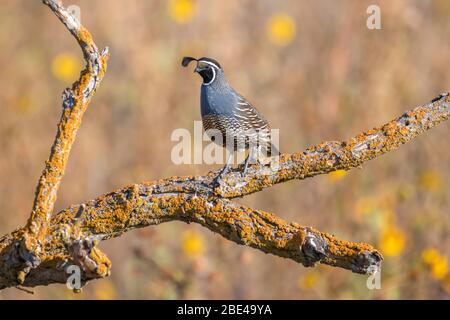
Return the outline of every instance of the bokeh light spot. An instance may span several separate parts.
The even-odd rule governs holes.
[[[72,82],[76,80],[79,74],[80,70],[82,66],[79,58],[71,54],[67,53],[61,53],[54,58],[52,62],[52,72],[55,77],[60,80],[64,82]]]
[[[382,253],[387,256],[396,256],[400,254],[404,249],[406,241],[406,236],[401,230],[394,226],[388,226],[382,230],[381,234],[380,243],[380,248]]]
[[[422,251],[422,260],[428,267],[431,273],[432,277],[438,280],[444,279],[448,273],[448,262],[445,256],[440,254],[438,250],[434,248],[428,248]]]
[[[333,183],[342,180],[346,175],[347,177],[347,171],[343,170],[335,170],[337,171],[330,172],[327,176],[328,180]]]
[[[292,17],[285,13],[276,13],[269,18],[267,26],[267,31],[269,39],[275,44],[278,45],[283,46],[287,45],[292,42],[295,37],[296,31],[296,26],[295,22]]]
[[[183,250],[187,257],[192,258],[197,258],[201,256],[203,254],[204,250],[204,242],[202,237],[198,232],[192,231],[186,231],[183,235],[183,239],[182,243],[183,247]]]
[[[190,0],[170,0],[168,4],[168,9],[169,15],[171,19],[178,23],[183,24],[191,21],[195,13],[196,6],[194,1]]]

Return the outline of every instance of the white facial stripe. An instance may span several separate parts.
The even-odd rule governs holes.
[[[207,83],[203,83],[203,85],[207,86],[209,85],[215,80],[216,76],[216,72],[214,68],[210,69],[213,71],[213,77],[211,81]]]
[[[220,69],[217,65],[209,61],[201,60],[198,62],[202,62],[210,65],[216,68],[216,69]]]

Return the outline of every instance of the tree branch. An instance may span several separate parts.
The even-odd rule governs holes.
[[[50,154],[40,178],[36,189],[34,202],[31,214],[26,225],[21,231],[19,244],[20,248],[19,253],[23,261],[22,266],[16,277],[21,283],[28,272],[39,264],[41,260],[40,255],[45,244],[45,237],[56,199],[59,186],[67,164],[70,152],[83,116],[91,99],[100,83],[106,70],[108,55],[107,48],[100,53],[90,34],[71,13],[55,0],[43,0],[44,4],[50,8],[76,39],[79,44],[86,62],[86,67],[81,72],[79,80],[63,92],[62,113],[57,129],[57,133],[51,148]]]
[[[191,192],[176,192],[180,185],[178,181],[172,179],[172,191],[162,190],[160,181],[149,183],[132,185],[80,205],[74,206],[60,212],[52,219],[47,238],[45,250],[45,258],[41,264],[29,273],[23,285],[28,286],[47,284],[50,279],[55,282],[64,282],[68,279],[63,269],[68,265],[73,264],[82,265],[85,272],[84,281],[106,275],[110,266],[102,257],[98,258],[90,253],[80,261],[76,261],[81,246],[83,251],[94,248],[96,242],[118,236],[130,230],[176,220],[198,223],[234,242],[301,263],[305,266],[313,266],[317,263],[323,263],[332,266],[345,268],[357,273],[366,273],[379,268],[382,259],[380,254],[372,246],[362,243],[355,243],[339,240],[333,236],[295,223],[289,223],[270,213],[237,204],[227,199],[215,197],[199,189]],[[13,239],[14,235],[0,239],[0,251]],[[2,282],[0,277],[0,288],[14,284]],[[47,266],[59,266],[52,270]]]
[[[108,55],[107,49],[100,54],[90,34],[75,17],[70,14],[65,8],[54,0],[44,0],[43,2],[51,9],[76,39],[81,47],[86,63],[85,69],[81,72],[80,79],[72,85],[71,89],[67,88],[63,94],[63,109],[56,136],[52,146],[49,158],[46,163],[37,187],[32,212],[27,223],[27,230],[32,237],[28,239],[38,239],[42,241],[56,201],[57,192],[68,161],[70,151],[81,123],[84,114],[94,93],[101,81],[105,72]],[[38,250],[42,243],[38,246],[32,245],[31,249]]]
[[[295,179],[301,180],[310,177],[331,172],[337,170],[349,170],[360,166],[365,162],[373,159],[395,149],[429,129],[448,119],[450,114],[450,93],[443,93],[429,103],[418,107],[383,125],[360,134],[343,142],[335,141],[324,142],[309,148],[305,151],[291,154],[285,154],[280,157],[280,169],[272,170],[269,166],[262,168],[256,165],[250,168],[244,178],[237,172],[228,175],[222,179],[223,183],[216,189],[216,193],[222,197],[231,198],[239,197],[260,191],[273,185]]]
[[[140,184],[134,184],[82,204],[72,206],[51,217],[58,187],[64,172],[71,147],[87,106],[102,78],[106,67],[107,50],[100,54],[87,30],[59,4],[53,0],[43,0],[75,37],[81,46],[87,65],[77,82],[63,93],[63,112],[50,156],[38,185],[32,213],[26,226],[0,238],[0,289],[15,286],[19,283],[28,287],[66,282],[68,277],[66,270],[69,265],[77,265],[82,269],[82,283],[109,275],[111,264],[107,257],[96,247],[99,241],[119,236],[130,230],[175,220],[198,223],[234,242],[298,262],[308,267],[321,263],[350,270],[361,274],[376,272],[381,267],[382,255],[370,245],[340,240],[329,234],[291,222],[286,222],[273,214],[235,203],[231,199],[260,191],[274,184],[294,179],[302,179],[340,169],[348,170],[396,148],[439,123],[449,118],[450,97],[446,92],[428,104],[421,106],[382,126],[358,135],[345,142],[324,142],[299,153],[281,155],[279,170],[263,165],[250,166],[247,176],[241,177],[240,170],[233,170],[224,176],[220,185],[215,187],[213,181],[218,171],[213,171],[203,176],[174,177]]]

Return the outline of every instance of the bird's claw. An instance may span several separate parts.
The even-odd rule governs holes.
[[[213,188],[221,186],[220,185],[220,183],[221,179],[219,175],[213,179],[212,184]]]
[[[220,186],[221,179],[223,175],[227,173],[229,171],[229,167],[227,164],[220,172],[212,181],[213,187],[217,187]]]

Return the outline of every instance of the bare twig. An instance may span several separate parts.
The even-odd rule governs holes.
[[[33,295],[34,293],[34,291],[23,287],[21,286],[16,286],[15,288],[19,290],[27,293]]]

